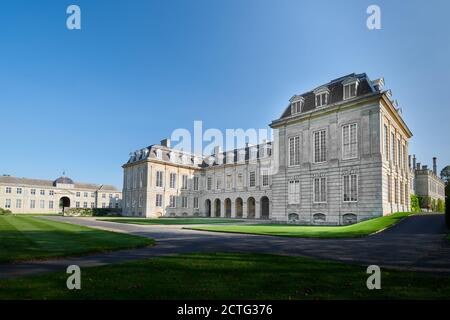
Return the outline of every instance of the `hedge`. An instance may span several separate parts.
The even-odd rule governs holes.
[[[0,208],[0,215],[9,215],[13,213],[9,210],[7,209],[6,209]]]
[[[121,216],[121,209],[107,208],[71,208],[64,211],[64,215],[67,216],[85,216],[83,217],[96,216],[100,217],[103,216]]]

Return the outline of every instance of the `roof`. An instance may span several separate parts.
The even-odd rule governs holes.
[[[361,96],[370,93],[376,92],[376,90],[373,86],[370,80],[365,73],[358,74],[352,73],[345,76],[332,80],[329,82],[314,89],[299,95],[294,95],[291,100],[293,99],[297,100],[303,97],[304,101],[304,104],[300,113],[304,113],[316,109],[315,98],[315,91],[319,89],[329,89],[329,100],[328,104],[333,104],[338,102],[343,101],[343,87],[345,82],[352,79],[359,81],[357,88],[357,96]],[[280,119],[286,118],[292,115],[291,110],[291,105],[290,103],[281,116]]]
[[[21,178],[9,176],[0,176],[0,183],[5,184],[30,186],[43,187],[52,188],[50,187],[55,187],[56,183],[66,183],[70,180],[73,184],[75,189],[83,189],[95,191],[100,190],[117,192],[119,190],[115,186],[109,185],[96,184],[84,183],[73,182],[73,180],[69,178],[65,177],[61,177],[55,180],[32,179],[28,178]],[[62,178],[67,180],[59,180]],[[66,182],[59,182],[64,181]]]
[[[58,178],[54,181],[55,186],[58,182],[58,184],[74,184],[73,180],[72,179],[68,177],[63,176]]]

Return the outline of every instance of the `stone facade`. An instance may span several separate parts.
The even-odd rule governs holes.
[[[396,212],[409,210],[409,198],[408,141],[412,136],[388,90],[383,90],[384,82],[381,78],[372,82],[365,74],[351,74],[332,81],[311,91],[292,97],[281,117],[271,123],[274,133],[274,141],[227,152],[216,149],[212,156],[196,156],[171,149],[167,140],[158,145],[153,145],[135,152],[124,166],[124,214],[151,217],[192,215],[270,219],[275,222],[289,223],[338,225],[351,223]],[[176,184],[171,183],[171,173],[175,176]],[[187,185],[183,188],[181,179],[187,179]]]
[[[0,207],[10,210],[14,213],[60,213],[63,209],[72,208],[121,208],[122,192],[116,189],[114,186],[79,183],[73,182],[69,177],[61,177],[55,180],[44,180],[23,178],[19,178],[8,176],[0,176]]]
[[[414,193],[421,197],[425,197],[429,196],[432,201],[436,201],[440,200],[445,201],[445,182],[438,177],[437,170],[437,159],[435,156],[433,159],[433,170],[429,169],[427,165],[421,165],[421,163],[416,163],[416,159],[414,155],[413,174],[414,172]]]

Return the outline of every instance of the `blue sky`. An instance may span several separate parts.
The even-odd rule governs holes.
[[[449,132],[446,124],[450,118],[449,103],[446,95],[450,81],[450,49],[448,16],[450,5],[449,1],[380,1],[192,0],[130,1],[116,0],[28,1],[2,1],[0,16],[0,101],[2,136],[1,143],[0,174],[39,178],[56,178],[64,170],[76,181],[116,184],[120,188],[122,183],[122,166],[131,151],[158,142],[177,128],[192,128],[194,120],[202,120],[204,128],[266,128],[270,121],[279,117],[291,96],[308,90],[337,77],[353,72],[365,72],[373,79],[383,76],[403,110],[403,117],[414,134],[409,152],[417,154],[420,162],[431,164],[431,156],[437,155],[439,168],[450,163]],[[82,30],[69,31],[66,27],[66,7],[71,4],[80,5],[82,13]],[[379,4],[382,15],[382,29],[371,31],[366,28],[366,10],[369,4]]]

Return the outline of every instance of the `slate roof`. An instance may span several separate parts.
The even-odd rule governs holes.
[[[357,97],[369,93],[376,92],[376,87],[375,89],[370,80],[365,73],[357,74],[353,73],[333,80],[324,85],[320,86],[313,90],[304,93],[299,95],[295,95],[295,97],[304,97],[304,105],[300,114],[316,109],[315,102],[315,95],[314,91],[319,88],[326,87],[330,92],[328,104],[333,104],[338,102],[343,101],[343,82],[348,79],[355,78],[359,80],[359,83],[357,89]],[[291,110],[291,106],[290,104],[285,110],[280,118],[281,119],[288,117],[292,115]]]
[[[60,177],[54,181],[52,180],[35,179],[25,178],[21,178],[9,176],[0,176],[0,183],[4,184],[19,185],[33,186],[40,187],[55,187],[57,180],[59,184],[60,183],[66,183],[68,180],[72,181],[75,189],[83,189],[95,191],[100,190],[117,192],[119,190],[115,186],[109,185],[94,184],[73,182],[71,178],[64,177]],[[69,179],[64,182],[59,182],[61,178]]]

